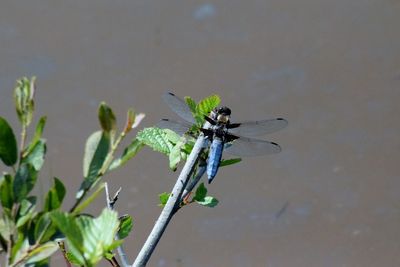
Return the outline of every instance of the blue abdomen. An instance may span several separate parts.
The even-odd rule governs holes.
[[[218,138],[214,138],[211,145],[208,159],[207,168],[208,181],[210,184],[212,180],[213,180],[217,173],[220,163],[222,155],[223,149],[223,141]]]

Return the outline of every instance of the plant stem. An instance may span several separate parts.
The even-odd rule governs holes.
[[[67,266],[67,267],[71,267],[72,266],[67,257],[67,253],[66,251],[64,242],[58,242],[58,244],[62,253]]]
[[[136,259],[132,266],[135,267],[141,267],[146,265],[166,228],[179,205],[181,200],[182,193],[186,186],[190,176],[200,155],[205,143],[206,139],[202,133],[201,133],[198,138],[182,170],[174,186],[171,194],[152,230]]]
[[[106,181],[105,186],[106,199],[107,207],[111,210],[113,210],[117,195],[120,192],[121,188],[117,191],[116,196],[112,201],[109,194],[109,191],[108,184]],[[117,252],[121,260],[122,266],[124,267],[128,267],[130,266],[129,261],[125,252],[123,248],[122,244],[117,248]],[[117,240],[119,240],[118,233],[115,238]],[[114,203],[114,204],[112,203],[113,201]]]
[[[104,162],[101,169],[98,172],[95,182],[87,189],[86,188],[80,197],[80,198],[76,200],[76,201],[72,207],[69,212],[73,212],[78,206],[85,197],[88,191],[95,186],[102,176],[106,175],[105,174],[108,170],[114,158],[114,154],[119,145],[126,135],[124,131],[119,135],[119,136],[116,141],[112,144],[111,149],[108,153]]]
[[[18,261],[10,265],[10,267],[14,267],[18,266],[22,263],[29,257],[29,253],[39,247],[40,245],[41,244],[37,243],[35,244],[28,249]],[[24,264],[23,266],[25,266]]]
[[[23,124],[22,127],[21,134],[21,138],[20,149],[21,155],[22,155],[25,144],[26,138],[26,131],[27,129],[26,125]]]

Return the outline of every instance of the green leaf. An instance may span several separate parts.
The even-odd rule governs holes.
[[[169,155],[169,166],[171,170],[176,171],[177,167],[182,158],[181,155],[182,146],[183,147],[185,143],[184,140],[181,140],[173,147]]]
[[[1,236],[5,239],[6,243],[10,241],[10,236],[14,233],[15,229],[15,225],[12,219],[10,219],[7,215],[3,213],[2,217],[0,219],[0,232]]]
[[[112,244],[108,247],[108,250],[111,251],[117,248],[122,244],[124,243],[124,240],[114,240]],[[104,257],[108,259],[111,259],[107,257],[110,255],[114,256],[114,254],[106,251],[104,254]]]
[[[125,148],[125,149],[122,154],[122,156],[118,158],[113,161],[109,168],[109,170],[113,170],[124,165],[127,161],[134,157],[141,149],[144,145],[144,144],[137,139],[133,139],[133,140],[129,146]]]
[[[207,188],[204,185],[204,183],[201,183],[197,188],[195,194],[195,196],[193,198],[194,201],[199,201],[203,200],[206,196],[207,192]]]
[[[53,210],[58,209],[61,205],[66,193],[66,190],[64,184],[59,179],[55,177],[54,180],[54,187],[50,188],[45,198],[44,208],[44,212]]]
[[[83,265],[84,261],[83,257],[81,253],[83,250],[83,238],[81,229],[76,221],[75,217],[72,216],[67,213],[64,213],[60,211],[52,211],[50,215],[51,219],[57,227],[65,236],[68,244],[69,250],[79,262]]]
[[[197,113],[197,106],[196,102],[191,98],[192,97],[186,96],[184,99],[186,103],[189,107],[193,115],[196,115]]]
[[[211,207],[215,207],[219,202],[216,198],[210,196],[206,196],[204,199],[200,200],[196,200],[197,203],[203,206]]]
[[[168,155],[174,146],[170,139],[176,139],[176,134],[174,135],[172,131],[167,129],[162,129],[154,127],[150,127],[152,128],[146,128],[141,131],[137,134],[137,139],[144,144],[150,147],[154,150],[162,153]],[[178,135],[178,141],[180,137]]]
[[[101,169],[110,147],[110,138],[106,133],[101,131],[97,131],[92,134],[87,140],[85,148],[83,171],[83,176],[89,179],[90,177],[97,176],[99,170]]]
[[[242,159],[240,158],[231,158],[233,159],[228,159],[224,160],[226,159],[221,160],[219,167],[222,167],[238,163],[242,161]]]
[[[115,256],[114,253],[110,252],[106,252],[104,255],[104,259],[105,258],[108,260],[113,260],[111,259]],[[123,240],[118,240],[121,241]]]
[[[11,127],[7,121],[4,118],[0,117],[0,158],[3,162],[5,165],[10,166],[14,165],[17,161],[18,156],[18,152],[16,140],[15,136]]]
[[[29,242],[28,235],[22,232],[18,232],[14,241],[15,242],[12,247],[11,254],[11,260],[12,262],[16,262],[20,260],[24,257],[24,255],[28,250],[30,246]]]
[[[160,202],[159,206],[165,206],[165,205],[167,202],[170,196],[170,193],[165,192],[160,194],[159,193],[159,198]]]
[[[29,151],[29,153],[25,155],[25,159],[24,157],[21,162],[24,163],[28,163],[32,165],[35,169],[37,171],[39,171],[43,165],[46,151],[46,145],[45,140],[42,139],[37,142],[36,143],[34,147]]]
[[[202,115],[209,115],[210,112],[220,104],[220,97],[217,95],[212,95],[200,101],[197,108],[198,112]]]
[[[91,135],[88,139],[86,143],[83,164],[83,173],[85,178],[75,198],[80,198],[84,191],[88,189],[97,181],[99,173],[104,163],[110,148],[110,136],[106,132],[98,131]]]
[[[34,235],[36,242],[40,243],[49,241],[54,235],[57,231],[56,227],[54,223],[52,223],[50,216],[51,212],[48,212],[44,213],[39,213],[39,218],[36,222],[35,224]]]
[[[211,207],[215,207],[218,203],[219,202],[216,198],[209,196],[207,196],[207,190],[203,183],[201,183],[198,187],[196,191],[195,195],[192,200],[203,206]]]
[[[105,254],[109,252],[114,246],[114,238],[117,232],[119,225],[118,217],[116,212],[105,208],[99,217],[94,219],[86,216],[81,216],[76,219],[78,226],[81,231],[83,239],[83,254],[86,261],[92,265],[94,265],[100,261]]]
[[[46,122],[47,118],[44,116],[39,119],[39,120],[36,127],[35,133],[30,143],[23,153],[23,157],[26,157],[36,145],[40,140],[42,136],[43,132]]]
[[[169,129],[163,129],[163,130],[166,135],[167,140],[171,143],[173,144],[177,144],[179,142],[183,140],[182,137],[173,131]]]
[[[37,173],[38,173],[32,165],[28,163],[29,164],[23,163],[25,164],[21,164],[17,171],[13,185],[13,191],[15,198],[15,202],[19,202],[26,197],[33,188],[36,182],[37,178]]]
[[[77,266],[81,266],[84,265],[84,262],[82,262],[71,253],[72,252],[67,251],[65,255],[68,261],[73,264]]]
[[[28,255],[29,258],[28,259],[26,263],[29,264],[37,262],[45,259],[50,257],[52,254],[58,250],[58,244],[55,242],[53,240],[42,245],[31,251]]]
[[[11,210],[12,207],[14,202],[13,189],[13,178],[10,174],[6,174],[0,178],[0,198],[3,208],[7,208],[7,209]]]
[[[133,109],[130,108],[129,110],[128,108],[127,115],[124,129],[124,133],[128,133],[132,128],[133,124],[134,125],[136,117],[136,115]]]
[[[100,107],[99,105],[98,115],[101,127],[102,127],[103,131],[109,132],[117,130],[116,129],[116,118],[112,110],[105,102],[101,102]]]
[[[17,114],[20,121],[23,126],[26,127],[31,123],[33,115],[34,107],[34,100],[35,82],[36,78],[32,76],[31,80],[25,77],[21,78],[23,79],[17,80],[17,84],[14,90],[14,98]]]
[[[103,183],[101,184],[100,184],[95,192],[94,192],[79,205],[75,208],[72,214],[75,215],[79,214],[80,213],[91,203],[96,199],[105,187],[105,184]]]
[[[120,218],[120,223],[119,227],[118,234],[119,239],[123,239],[127,237],[131,231],[133,227],[133,220],[131,216],[127,215],[128,216],[123,216],[121,220]]]
[[[35,212],[36,202],[36,197],[34,196],[32,196],[22,200],[20,206],[19,213],[19,217],[17,221],[16,227],[19,228],[23,226],[34,216]]]

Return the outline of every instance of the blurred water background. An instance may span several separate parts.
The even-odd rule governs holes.
[[[41,177],[39,192],[45,192],[54,175],[64,180],[70,190],[65,208],[69,208],[82,178],[82,159],[85,140],[98,126],[96,111],[100,101],[104,100],[116,111],[122,126],[126,110],[131,107],[148,115],[141,127],[154,125],[161,117],[175,117],[161,99],[162,93],[169,89],[181,96],[189,95],[198,100],[216,92],[232,110],[233,120],[283,117],[289,120],[288,128],[265,138],[282,144],[283,152],[277,155],[246,159],[239,164],[221,169],[208,191],[221,201],[216,208],[210,209],[194,205],[179,212],[165,233],[148,266],[192,266],[339,267],[400,266],[400,176],[399,172],[400,144],[399,130],[400,98],[400,2],[393,0],[329,0],[169,1],[117,1],[2,1],[0,11],[0,113],[18,127],[12,100],[12,89],[18,77],[36,75],[38,79],[36,118],[47,113],[48,122],[45,132],[48,143],[48,159]],[[167,158],[145,148],[130,164],[106,177],[113,190],[124,187],[117,208],[121,214],[129,212],[135,219],[134,232],[125,245],[132,260],[145,240],[160,212],[157,194],[172,189],[177,173],[169,172]],[[104,204],[100,198],[91,211],[98,214]],[[65,266],[58,254],[53,261],[53,266]]]

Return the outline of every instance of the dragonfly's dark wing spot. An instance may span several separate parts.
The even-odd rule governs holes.
[[[276,118],[278,119],[273,119],[254,121],[241,122],[237,123],[231,123],[232,126],[228,126],[229,132],[235,135],[240,135],[253,137],[260,136],[266,134],[275,132],[282,129],[287,126],[288,122],[282,118]]]
[[[271,154],[278,153],[281,151],[281,147],[276,143],[258,139],[245,137],[240,137],[235,140],[230,144],[227,145],[225,151],[230,154],[238,156],[255,156]]]
[[[187,121],[193,124],[195,123],[195,121],[189,107],[188,106],[185,101],[181,99],[172,93],[171,92],[167,92],[163,94],[163,99],[168,106],[179,116],[186,121]]]
[[[172,130],[180,135],[182,135],[184,134],[190,129],[191,125],[187,123],[181,122],[176,121],[167,119],[163,119],[158,123],[155,125],[159,128],[165,129],[169,129]]]

